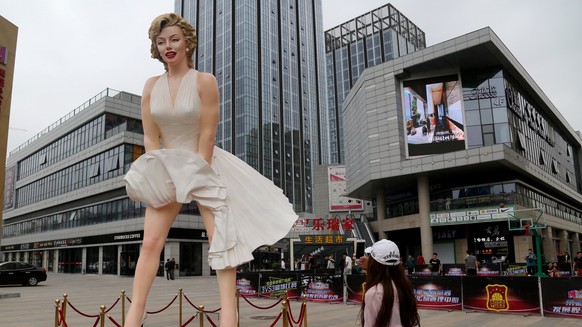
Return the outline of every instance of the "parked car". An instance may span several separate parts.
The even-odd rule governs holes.
[[[11,261],[13,262],[6,262],[0,263],[0,284],[18,284],[34,286],[43,281],[47,281],[47,274],[45,268],[40,268],[25,262]]]

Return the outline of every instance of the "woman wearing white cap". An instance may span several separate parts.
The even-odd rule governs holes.
[[[364,251],[370,256],[367,263],[366,291],[362,307],[361,322],[363,327],[411,327],[420,325],[420,319],[418,313],[416,300],[413,293],[412,286],[405,273],[400,258],[399,249],[394,242],[385,239],[377,242]]]

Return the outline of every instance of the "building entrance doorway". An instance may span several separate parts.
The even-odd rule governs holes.
[[[122,251],[120,255],[120,275],[131,276],[135,275],[135,270],[140,250],[140,244],[128,244],[126,245],[122,245]]]

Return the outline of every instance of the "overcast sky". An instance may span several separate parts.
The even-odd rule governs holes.
[[[150,58],[147,30],[152,19],[159,14],[174,11],[174,0],[0,0],[0,14],[18,27],[17,55],[12,98],[8,151],[12,150],[107,87],[139,94],[147,77],[161,73],[164,69],[159,62]],[[478,1],[456,0],[395,0],[389,2],[425,32],[427,47],[487,26],[491,27],[575,130],[582,130],[582,112],[579,99],[579,80],[582,75],[582,43],[579,38],[582,31],[582,1],[570,0],[498,0]],[[323,0],[324,18],[324,29],[328,29],[385,4],[386,0]]]

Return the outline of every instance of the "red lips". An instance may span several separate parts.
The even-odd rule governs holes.
[[[171,59],[175,57],[177,53],[173,51],[168,51],[170,52],[166,52],[165,55],[167,58]]]

